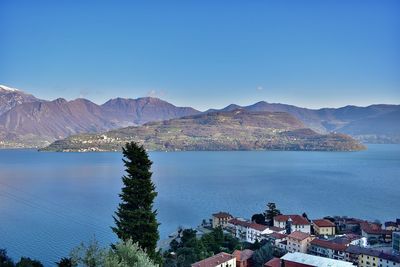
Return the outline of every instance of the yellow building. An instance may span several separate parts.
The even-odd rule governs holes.
[[[232,219],[233,217],[233,216],[226,212],[219,212],[212,215],[212,227],[215,228],[220,227],[224,228],[227,225],[228,221]]]
[[[361,254],[359,256],[359,267],[369,267],[378,266],[380,252],[378,251],[377,250],[375,255],[375,253]]]
[[[331,236],[335,235],[335,224],[332,222],[328,220],[324,219],[320,219],[318,220],[314,220],[312,221],[315,235],[326,235]]]

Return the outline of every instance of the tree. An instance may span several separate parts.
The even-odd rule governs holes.
[[[77,265],[81,266],[92,267],[96,267],[103,266],[107,252],[106,250],[100,247],[98,242],[94,237],[88,244],[82,243],[77,247],[72,250],[70,254],[73,266],[77,266]]]
[[[265,217],[264,214],[260,213],[261,214],[255,214],[251,217],[251,221],[252,221],[259,224],[266,225]]]
[[[308,221],[310,221],[307,214],[304,212],[302,215],[302,217],[306,219]]]
[[[73,264],[72,258],[68,258],[64,257],[65,258],[61,258],[59,262],[56,262],[56,265],[59,267],[73,267],[77,265]]]
[[[14,267],[14,263],[10,257],[8,257],[7,252],[5,249],[0,249],[0,267]]]
[[[19,267],[43,267],[43,265],[40,261],[29,259],[31,258],[21,257],[20,261],[14,266]]]
[[[271,227],[273,224],[273,218],[278,215],[282,215],[281,214],[280,210],[276,208],[276,204],[272,202],[269,202],[267,205],[265,213],[264,212],[265,219]]]
[[[119,195],[122,200],[114,217],[116,227],[112,227],[113,230],[121,240],[126,241],[130,239],[137,244],[149,254],[150,258],[154,260],[159,256],[156,252],[156,246],[159,238],[158,225],[156,218],[157,213],[153,209],[153,203],[156,196],[155,186],[151,179],[152,174],[150,170],[152,163],[149,159],[147,153],[143,147],[138,145],[134,142],[130,142],[125,145],[123,151],[125,170],[127,174],[122,177],[123,184],[122,193]]]
[[[131,240],[126,240],[128,241],[123,241],[118,243],[114,245],[114,249],[110,250],[108,254],[105,259],[104,267],[156,267],[159,265],[154,264],[152,260],[148,256],[138,245]]]
[[[270,243],[269,245],[269,243],[266,244],[260,248],[254,251],[254,253],[252,257],[253,262],[255,267],[261,267],[268,261],[273,258],[273,254],[274,250]]]

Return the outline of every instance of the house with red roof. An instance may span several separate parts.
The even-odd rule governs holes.
[[[291,225],[290,226],[290,232],[298,231],[310,234],[311,232],[311,223],[305,218],[299,215],[278,215],[274,217],[274,226],[277,227],[287,229],[287,226]]]
[[[336,227],[334,223],[329,220],[325,219],[316,219],[318,220],[313,220],[312,223],[315,235],[321,235],[334,236],[336,232],[335,229]]]
[[[251,223],[251,222],[244,219],[238,218],[234,218],[230,220],[229,220],[226,228],[229,232],[237,238],[242,241],[246,241],[247,239],[247,230]]]
[[[299,231],[295,231],[293,232],[287,236],[287,251],[290,252],[298,252],[307,253],[310,243],[314,238],[314,237],[307,233],[306,233]]]
[[[235,250],[233,253],[233,254],[236,258],[236,267],[251,267],[252,265],[252,257],[254,253],[255,252],[249,249],[244,249],[246,250]]]
[[[327,240],[319,239],[315,239],[310,242],[309,253],[313,255],[339,260],[346,260],[346,250],[348,246],[348,245],[344,244],[340,244]]]
[[[236,258],[234,255],[222,252],[220,253],[195,263],[191,264],[191,267],[236,267]]]
[[[360,223],[361,233],[362,237],[365,237],[368,241],[368,243],[377,242],[385,242],[390,243],[392,240],[392,232],[394,231],[386,230],[381,228],[381,225],[375,223],[371,223],[366,221],[364,221]]]

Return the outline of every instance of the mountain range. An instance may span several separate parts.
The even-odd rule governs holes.
[[[98,133],[129,126],[138,126],[150,122],[168,120],[188,116],[214,113],[219,111],[226,112],[241,109],[250,112],[285,112],[302,122],[304,126],[320,134],[325,134],[333,132],[348,134],[360,141],[368,143],[400,143],[400,105],[373,105],[366,107],[349,106],[338,108],[308,109],[285,104],[269,103],[263,101],[247,106],[240,106],[232,104],[220,110],[212,109],[202,112],[189,107],[178,107],[158,98],[146,97],[135,99],[118,98],[112,99],[101,105],[92,102],[86,99],[81,98],[70,101],[61,98],[51,101],[39,99],[20,90],[5,86],[0,86],[0,147],[44,147],[56,140],[65,138],[71,135],[85,133]]]

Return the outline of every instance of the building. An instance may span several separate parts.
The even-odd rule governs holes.
[[[347,261],[351,262],[358,266],[363,267],[400,267],[400,256],[383,252],[375,249],[366,248],[355,246],[350,245],[346,250]]]
[[[347,245],[343,244],[338,244],[331,241],[319,239],[313,239],[310,243],[309,252],[310,254],[318,256],[325,257],[332,259],[341,260],[346,260],[346,251]]]
[[[275,232],[267,235],[267,239],[273,244],[276,246],[280,243],[287,240],[287,235],[281,233]]]
[[[353,245],[365,247],[367,245],[367,241],[366,238],[360,236],[355,234],[353,234],[349,233],[351,234],[338,235],[331,239],[328,239],[331,241],[338,244]]]
[[[229,220],[225,229],[232,233],[235,237],[243,241],[251,243],[255,243],[257,241],[261,241],[261,240],[266,238],[267,234],[272,232],[269,226],[267,226],[248,221],[243,219],[234,218],[230,220]]]
[[[278,215],[274,217],[274,226],[277,227],[286,229],[288,235],[292,232],[298,231],[310,234],[311,232],[311,225],[309,221],[305,218],[299,215]]]
[[[232,255],[227,253],[222,252],[213,256],[200,261],[192,264],[191,267],[236,267],[236,257]]]
[[[362,253],[359,256],[358,266],[363,267],[371,267],[375,266],[380,267],[399,267],[400,265],[400,256],[396,256],[391,254],[384,253],[377,250],[367,249],[364,248]]]
[[[295,267],[299,266],[307,266],[330,267],[354,267],[352,263],[344,261],[336,260],[307,254],[303,253],[296,252],[294,253],[288,253],[284,255],[281,259],[284,263],[285,267],[291,266]],[[289,263],[293,265],[289,265],[286,263]],[[272,266],[270,267],[274,267],[276,266]],[[293,264],[296,263],[296,265]]]
[[[334,223],[326,219],[319,219],[317,220],[313,220],[312,223],[314,230],[315,235],[323,235],[334,236],[336,232],[335,230],[335,226],[336,227]]]
[[[313,267],[315,266],[299,263],[298,263],[286,260],[286,261],[279,258],[274,258],[264,264],[264,267]]]
[[[397,222],[389,221],[387,222],[385,222],[385,230],[396,231],[400,231],[400,225],[397,224]]]
[[[296,231],[287,236],[287,251],[290,252],[300,252],[305,253],[308,251],[309,245],[313,238],[310,234],[299,231]]]
[[[264,235],[266,235],[269,231],[269,227],[267,226],[255,223],[250,223],[247,228],[247,234],[246,241],[250,243],[255,243],[256,241],[260,241],[265,238]]]
[[[212,227],[214,228],[221,227],[223,228],[227,226],[229,219],[230,221],[233,217],[233,216],[226,212],[217,212],[219,213],[212,214]]]
[[[392,248],[396,254],[397,253],[400,254],[400,232],[393,232],[392,237]]]
[[[249,249],[244,249],[246,250],[235,250],[233,253],[233,254],[236,258],[236,267],[251,267],[252,265],[252,257],[254,253],[255,252]]]
[[[375,243],[383,242],[390,243],[392,238],[392,231],[382,229],[380,225],[373,223],[365,222],[361,222],[360,225],[361,231],[361,235],[367,239],[368,243],[374,244]]]
[[[250,226],[251,222],[247,221],[246,220],[237,218],[234,218],[230,220],[229,219],[226,229],[230,232],[237,238],[242,241],[246,241],[247,237],[247,228]]]

